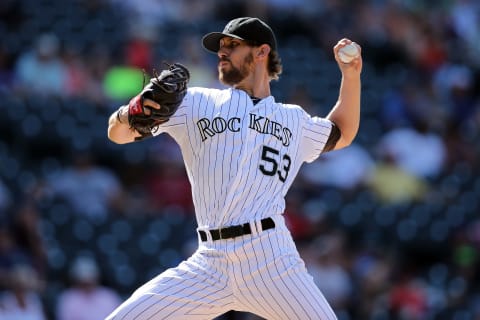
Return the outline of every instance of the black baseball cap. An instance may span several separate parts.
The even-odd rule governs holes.
[[[272,29],[264,22],[258,18],[246,17],[242,17],[234,19],[227,23],[227,24],[222,32],[212,32],[205,35],[202,40],[203,47],[209,51],[216,53],[219,49],[219,43],[221,38],[227,36],[242,40],[252,41],[259,44],[267,44],[274,50],[276,50],[276,40]]]

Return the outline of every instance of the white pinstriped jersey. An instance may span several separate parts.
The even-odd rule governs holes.
[[[169,121],[155,128],[152,133],[156,135],[165,132],[171,135],[180,146],[191,185],[198,226],[202,228],[214,228],[239,224],[283,213],[285,206],[284,198],[303,162],[311,162],[319,156],[323,149],[331,132],[332,124],[329,120],[318,117],[311,117],[300,106],[275,102],[272,96],[263,99],[255,105],[245,91],[234,89],[189,88],[188,92],[179,108]]]

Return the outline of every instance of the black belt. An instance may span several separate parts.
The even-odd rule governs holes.
[[[250,234],[252,233],[250,223],[244,223],[246,224],[232,226],[218,229],[206,230],[207,231],[202,230],[198,230],[198,232],[202,241],[207,241],[207,232],[209,232],[213,241],[221,239],[228,239],[233,238],[244,235]],[[261,220],[262,231],[275,228],[275,224],[272,218],[266,218]]]

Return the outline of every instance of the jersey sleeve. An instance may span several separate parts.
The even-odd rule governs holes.
[[[322,152],[323,152],[332,130],[332,122],[326,118],[316,117],[312,117],[305,112],[303,121],[302,134],[301,144],[300,148],[303,160],[308,163],[312,162],[317,159]]]

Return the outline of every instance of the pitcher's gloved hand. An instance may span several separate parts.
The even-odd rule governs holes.
[[[174,63],[164,70],[159,74],[154,73],[154,76],[138,95],[131,99],[128,106],[128,122],[131,128],[135,130],[143,136],[140,139],[151,135],[152,128],[169,120],[171,116],[175,113],[182,101],[186,93],[187,88],[187,84],[190,78],[189,72],[187,68],[179,63]],[[149,99],[160,105],[159,109],[148,106],[144,104],[144,99]]]

